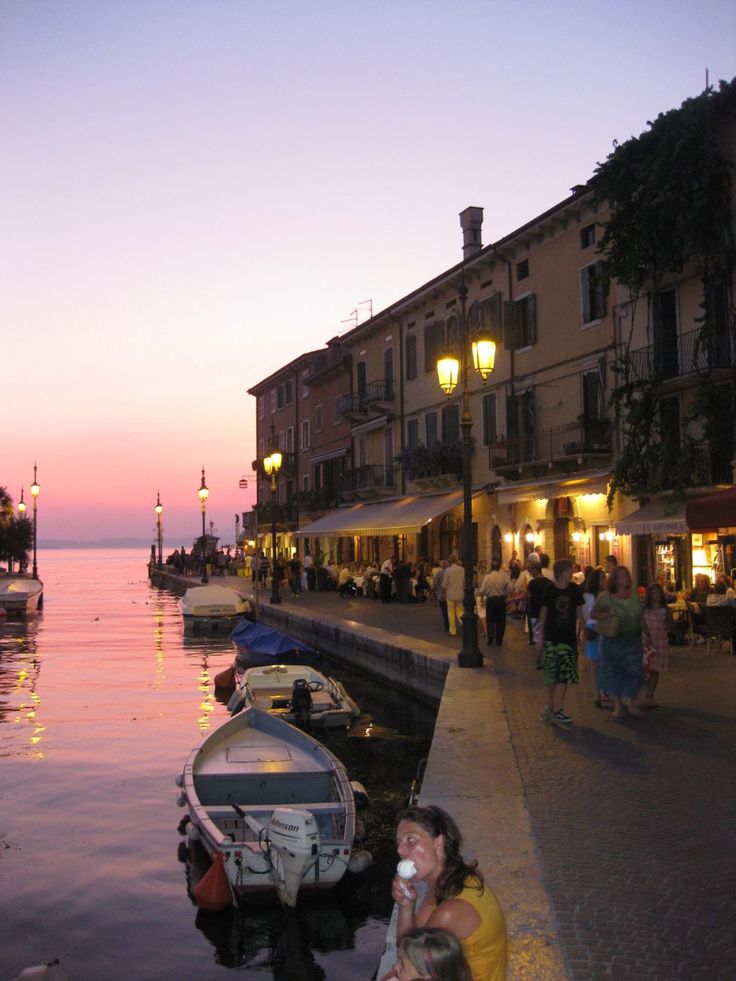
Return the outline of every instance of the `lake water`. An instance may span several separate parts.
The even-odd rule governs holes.
[[[325,663],[345,684],[364,712],[350,732],[329,735],[329,745],[371,794],[372,806],[365,818],[374,865],[361,876],[346,875],[339,886],[321,898],[301,897],[297,911],[287,915],[269,898],[222,914],[202,914],[191,901],[188,885],[202,870],[181,858],[176,779],[189,752],[209,730],[227,719],[226,705],[215,696],[213,677],[232,662],[233,651],[228,638],[185,638],[174,594],[151,588],[146,577],[147,554],[139,550],[41,550],[37,564],[45,586],[44,613],[27,621],[0,621],[0,979],[13,979],[26,967],[59,958],[64,975],[73,981],[222,979],[229,970],[246,979],[369,981],[378,963],[391,911],[390,882],[394,867],[393,818],[405,800],[419,760],[427,754],[434,721],[433,711],[366,678]]]

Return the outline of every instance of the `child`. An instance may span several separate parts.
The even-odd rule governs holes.
[[[435,981],[473,981],[459,940],[451,933],[445,930],[436,928],[416,928],[407,933],[399,944],[399,959],[385,981],[420,981],[420,979],[435,979]]]
[[[657,703],[653,700],[659,679],[660,673],[668,671],[668,631],[671,627],[671,615],[665,603],[665,597],[661,584],[654,582],[647,587],[642,622],[645,662],[645,673],[648,668],[648,675],[645,692],[640,703],[642,708],[655,708]]]

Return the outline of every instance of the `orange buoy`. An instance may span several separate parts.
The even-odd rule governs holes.
[[[236,680],[234,666],[231,665],[229,668],[217,674],[214,679],[216,688],[229,689],[234,689]]]
[[[232,896],[227,876],[224,867],[224,856],[220,851],[214,854],[211,867],[194,888],[192,894],[199,908],[206,911],[213,912],[223,911],[232,904]]]

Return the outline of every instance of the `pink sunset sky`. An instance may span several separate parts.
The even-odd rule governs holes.
[[[645,130],[646,122],[704,89],[707,69],[712,83],[736,75],[736,5],[730,0],[571,3],[441,0],[0,0],[0,320],[2,327],[0,482],[17,500],[39,466],[39,539],[152,538],[157,490],[162,494],[166,548],[190,543],[201,527],[197,491],[203,464],[210,490],[208,516],[225,542],[234,540],[234,514],[250,509],[255,493],[237,488],[255,456],[255,403],[246,390],[293,357],[350,328],[351,313],[370,298],[374,313],[460,260],[459,212],[470,204],[485,207],[484,244],[508,233],[565,197],[572,185],[586,181],[613,144]]]

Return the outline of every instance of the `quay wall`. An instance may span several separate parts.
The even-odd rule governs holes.
[[[557,927],[543,879],[541,860],[534,836],[497,676],[489,669],[458,669],[454,650],[413,636],[404,636],[339,616],[340,608],[336,600],[334,614],[321,611],[318,617],[291,605],[260,603],[257,615],[262,622],[281,629],[340,660],[438,704],[438,715],[420,795],[422,805],[435,804],[454,816],[463,834],[466,855],[477,860],[505,911],[510,939],[509,981],[563,981],[569,976],[561,951]],[[151,582],[181,594],[198,582],[163,571],[151,570]],[[394,919],[388,931],[387,948],[376,975],[379,979],[395,962]],[[243,580],[238,581],[237,591],[252,600],[252,594]]]

